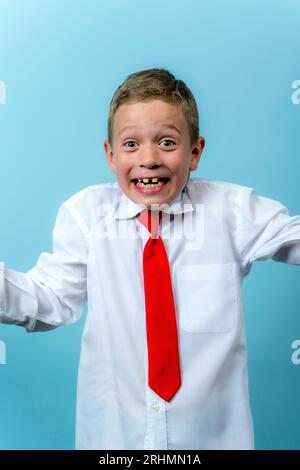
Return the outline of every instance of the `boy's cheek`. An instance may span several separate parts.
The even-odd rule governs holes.
[[[110,170],[115,174],[117,174],[117,169],[115,164],[111,163],[108,165],[110,166]]]

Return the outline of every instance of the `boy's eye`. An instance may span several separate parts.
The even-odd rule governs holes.
[[[160,142],[170,142],[176,145],[176,144],[173,140],[167,139],[165,139]],[[124,146],[126,146],[126,144],[131,143],[136,143],[132,140],[126,142],[125,141]],[[131,144],[129,147],[130,148],[132,148]],[[166,146],[169,147],[169,145]]]
[[[130,143],[134,143],[134,141],[130,140],[132,141],[128,141],[124,143],[124,146],[126,146],[126,144]],[[130,147],[131,147],[131,146],[130,145]]]
[[[166,142],[170,142],[176,145],[176,144],[173,140],[167,139],[165,139],[161,142],[165,141]],[[169,145],[168,144],[168,146],[169,146]]]

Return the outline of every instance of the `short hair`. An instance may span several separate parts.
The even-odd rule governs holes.
[[[154,99],[160,99],[170,104],[181,105],[182,110],[187,122],[189,133],[191,146],[196,143],[199,135],[199,116],[196,101],[191,91],[183,81],[176,79],[174,75],[168,70],[164,68],[154,68],[140,71],[128,75],[123,83],[116,90],[111,100],[109,108],[108,125],[108,141],[112,147],[113,137],[113,122],[114,116],[119,106],[126,103],[133,103],[141,101],[151,101]]]

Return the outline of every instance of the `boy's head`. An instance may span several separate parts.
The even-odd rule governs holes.
[[[127,196],[136,203],[145,205],[148,209],[153,204],[160,204],[169,203],[176,198],[185,186],[188,180],[190,171],[196,170],[205,142],[204,138],[199,135],[199,122],[197,106],[194,98],[188,87],[181,80],[177,80],[170,72],[164,69],[151,69],[134,73],[128,76],[124,83],[119,86],[112,98],[110,105],[108,124],[108,139],[103,143],[111,170],[116,174],[120,187]],[[143,183],[140,179],[149,179]]]

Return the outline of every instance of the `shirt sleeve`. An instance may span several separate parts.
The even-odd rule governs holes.
[[[241,262],[242,268],[246,275],[250,271],[252,262],[256,260],[261,260],[272,259],[276,261],[292,264],[300,265],[300,215],[290,216],[287,207],[275,200],[265,197],[257,195],[253,188],[244,187],[238,196],[239,213],[238,222],[238,232]]]
[[[14,324],[24,327],[28,332],[39,331],[47,331],[62,325],[72,323],[79,319],[82,313],[84,305],[87,299],[86,272],[88,249],[88,240],[86,234],[82,230],[74,216],[75,209],[71,209],[63,203],[59,208],[55,222],[52,237],[53,253],[42,252],[39,257],[35,266],[26,273],[19,272],[8,268],[4,263],[0,261],[0,323]]]

